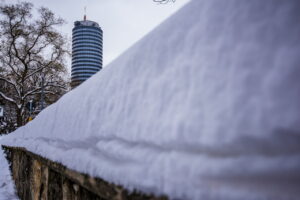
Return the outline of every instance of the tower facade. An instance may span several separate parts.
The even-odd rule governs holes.
[[[74,27],[72,31],[72,63],[71,84],[72,88],[77,86],[97,72],[102,69],[102,54],[103,44],[102,40],[103,36],[103,32],[98,23],[92,21],[86,20],[86,16],[83,21],[78,21],[74,22]]]

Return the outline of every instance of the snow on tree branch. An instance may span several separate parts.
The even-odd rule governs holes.
[[[16,101],[13,99],[7,96],[3,93],[0,91],[0,96],[6,100],[6,101],[10,101],[9,102],[17,105]]]
[[[68,84],[64,78],[66,68],[65,57],[69,55],[69,51],[66,40],[56,28],[56,27],[64,24],[64,20],[55,16],[55,14],[47,8],[42,7],[37,10],[39,16],[35,17],[32,16],[33,10],[33,4],[22,2],[14,4],[0,4],[0,64],[1,68],[0,75],[0,80],[7,83],[7,87],[0,86],[1,96],[5,101],[14,102],[16,106],[17,120],[18,126],[23,125],[25,117],[24,107],[28,101],[34,99],[39,102],[41,95],[41,91],[44,89],[46,95],[45,98],[52,99],[48,101],[54,102],[56,98],[49,96],[54,94],[56,95],[65,93]]]
[[[12,86],[13,86],[14,90],[15,88],[15,93],[16,91],[18,95],[21,96],[20,92],[17,87],[16,84],[11,81],[8,80],[8,79],[1,77],[0,76],[0,80],[4,81]]]

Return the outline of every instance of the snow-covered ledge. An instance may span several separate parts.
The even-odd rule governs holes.
[[[136,191],[130,192],[117,185],[109,183],[101,179],[88,176],[88,175],[71,170],[60,164],[30,152],[23,148],[2,146],[5,152],[7,158],[10,163],[13,178],[15,182],[18,195],[21,199],[31,200],[40,199],[46,199],[50,200],[53,199],[57,200],[58,199],[88,199],[103,200],[101,199],[118,200],[132,199],[137,200],[164,200],[168,198],[164,197],[156,197],[140,193]]]
[[[1,139],[1,143],[8,146],[23,147],[29,151],[61,164],[73,170],[100,178],[130,190],[136,189],[147,194],[166,195],[170,199],[195,200],[254,200],[261,199],[284,200],[299,200],[300,192],[300,66],[300,0],[192,0],[183,8],[138,42],[116,60],[79,86],[62,97],[59,101],[43,110],[34,120]]]

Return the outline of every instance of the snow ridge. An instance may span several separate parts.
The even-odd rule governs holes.
[[[300,78],[300,39],[300,3],[296,0],[283,1],[279,0],[194,0],[132,47],[110,65],[42,112],[36,119],[5,138],[5,145],[20,146],[79,171],[100,177],[128,188],[156,194],[166,194],[172,199],[231,199],[297,199],[300,194],[299,188],[300,152]]]

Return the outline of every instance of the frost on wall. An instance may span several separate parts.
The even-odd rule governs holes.
[[[70,168],[120,184],[129,189],[136,189],[157,194],[166,194],[171,198],[196,199],[296,199],[299,195],[300,179],[298,173],[300,169],[300,66],[300,2],[296,0],[283,1],[279,0],[194,0],[158,27],[99,73],[46,109],[33,121],[5,138],[5,144],[24,147],[33,152],[62,163]]]

